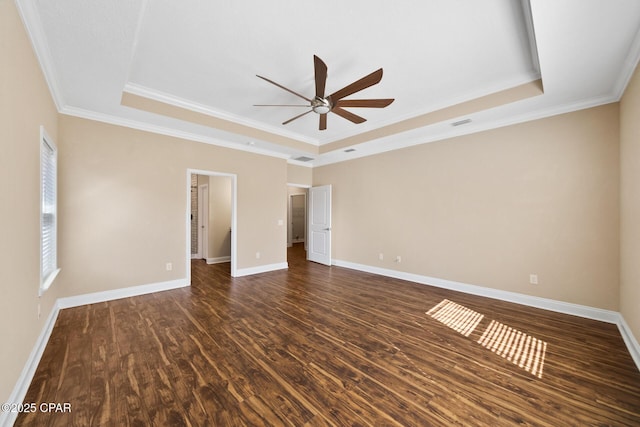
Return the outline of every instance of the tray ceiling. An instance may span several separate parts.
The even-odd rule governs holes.
[[[166,1],[87,2],[83,0],[16,0],[60,112],[219,145],[292,159],[302,156],[314,159],[304,164],[319,165],[597,105],[618,100],[639,58],[640,1],[574,0],[544,1],[487,0],[480,2],[441,0],[394,2],[371,0],[304,2],[293,0],[256,2]],[[318,131],[318,117],[314,112],[286,125],[280,124],[306,110],[295,107],[257,107],[253,104],[298,104],[301,99],[256,77],[257,73],[312,99],[314,93],[313,55],[318,55],[328,66],[327,93],[333,92],[381,67],[385,70],[381,82],[349,98],[395,98],[395,102],[384,109],[354,108],[349,110],[368,119],[359,125],[329,113],[327,131]],[[464,119],[467,124],[451,126]]]

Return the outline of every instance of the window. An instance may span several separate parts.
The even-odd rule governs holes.
[[[57,264],[57,150],[55,145],[46,133],[43,127],[41,127],[40,136],[40,179],[41,183],[40,194],[40,235],[41,239],[40,252],[41,256],[40,263],[40,295],[50,287],[59,271]]]

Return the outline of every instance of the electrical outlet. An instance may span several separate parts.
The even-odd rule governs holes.
[[[538,275],[536,274],[530,274],[530,284],[535,285],[539,284],[538,283]]]
[[[172,264],[173,263],[170,262],[166,263],[166,271],[172,271]]]
[[[379,253],[379,259],[380,261],[384,260],[384,255],[383,253]]]
[[[402,259],[401,261],[401,256],[396,256],[395,262],[400,263],[401,263]]]
[[[256,259],[260,259],[261,255],[260,252],[256,252]]]

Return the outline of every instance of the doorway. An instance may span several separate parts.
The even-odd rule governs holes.
[[[306,196],[305,192],[300,194],[289,194],[289,211],[288,215],[289,219],[288,227],[288,247],[295,243],[302,243],[306,242]]]
[[[288,196],[287,203],[287,246],[290,247],[295,243],[303,243],[306,249],[307,233],[307,201],[308,187],[299,186],[288,184],[287,189]]]
[[[186,218],[187,240],[187,265],[190,265],[191,259],[196,258],[205,259],[207,263],[230,262],[230,275],[235,278],[237,274],[236,260],[237,256],[237,175],[231,174],[192,169],[187,169],[187,213]],[[191,269],[187,268],[187,277],[189,284],[191,281]]]

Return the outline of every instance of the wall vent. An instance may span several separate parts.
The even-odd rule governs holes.
[[[305,156],[301,156],[294,159],[294,160],[303,162],[307,162],[315,159]]]
[[[460,120],[455,122],[451,123],[452,126],[458,126],[470,123],[472,120],[467,118],[467,119]]]

